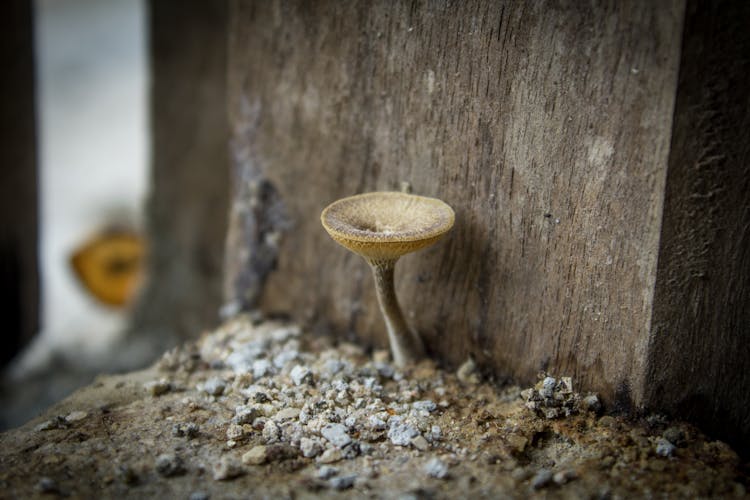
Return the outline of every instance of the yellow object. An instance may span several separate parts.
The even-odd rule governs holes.
[[[120,307],[128,304],[134,297],[142,278],[145,252],[145,244],[142,237],[135,232],[117,229],[103,232],[95,236],[73,253],[70,261],[76,275],[85,288],[97,299],[104,304]]]

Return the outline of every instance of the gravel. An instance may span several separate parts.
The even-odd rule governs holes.
[[[447,464],[442,460],[436,457],[431,459],[424,465],[423,469],[426,474],[431,477],[439,479],[446,479],[449,474],[449,468]]]
[[[243,474],[244,470],[240,462],[234,456],[223,456],[213,465],[213,479],[217,481],[224,481],[233,479]]]
[[[553,473],[550,469],[543,468],[538,471],[531,480],[531,484],[532,488],[536,489],[540,489],[545,487],[551,483],[553,479]]]
[[[327,465],[322,465],[318,470],[316,474],[317,479],[326,480],[338,474],[339,470],[337,468]]]
[[[170,381],[166,379],[160,379],[147,382],[143,385],[144,389],[152,396],[155,397],[160,396],[169,392],[172,388]]]
[[[338,490],[348,489],[353,487],[358,476],[355,474],[350,475],[340,476],[331,478],[329,481],[331,488]]]
[[[336,448],[330,448],[326,450],[318,457],[317,462],[323,464],[328,464],[338,462],[344,458],[343,454],[340,449]]]
[[[321,435],[332,444],[337,447],[342,448],[352,442],[350,435],[348,435],[346,426],[340,424],[334,423],[332,424],[328,424],[321,429]]]
[[[385,351],[375,351],[370,357],[356,344],[334,343],[273,322],[250,323],[237,318],[191,346],[171,350],[156,367],[137,376],[148,392],[123,389],[136,395],[125,405],[75,400],[62,415],[49,414],[15,444],[5,437],[6,455],[0,485],[9,485],[11,497],[26,498],[35,495],[34,483],[21,483],[15,478],[68,477],[68,470],[82,478],[93,460],[112,460],[105,479],[98,471],[87,472],[92,482],[77,481],[75,495],[114,497],[140,492],[166,481],[172,496],[183,498],[203,492],[217,498],[240,497],[251,491],[259,497],[303,497],[327,487],[332,490],[352,488],[351,497],[372,493],[392,499],[407,492],[416,496],[503,497],[517,495],[522,482],[529,488],[555,488],[541,493],[573,498],[599,497],[592,485],[606,484],[609,497],[645,496],[731,496],[741,489],[736,456],[725,444],[705,438],[698,430],[657,416],[636,422],[609,415],[599,417],[602,407],[596,394],[575,394],[572,378],[543,374],[535,387],[523,390],[480,382],[474,362],[466,364],[455,374],[441,370],[427,360],[404,371],[394,370]],[[140,456],[154,449],[154,467]],[[17,436],[22,431],[9,431],[6,436]],[[249,471],[239,482],[230,480]],[[33,474],[26,463],[36,464]]]
[[[173,454],[160,454],[155,461],[155,469],[157,473],[164,477],[172,477],[184,474],[186,471],[180,457]]]
[[[242,462],[246,464],[253,465],[259,465],[265,463],[267,460],[267,447],[262,445],[254,447],[242,456]]]
[[[208,394],[214,396],[221,396],[224,392],[226,388],[226,382],[222,378],[218,377],[213,377],[204,382],[202,390]]]
[[[412,439],[419,435],[419,431],[414,427],[408,423],[403,421],[402,417],[398,416],[393,416],[389,421],[389,427],[387,435],[390,440],[394,445],[401,446],[407,446],[410,444]]]
[[[304,383],[312,383],[312,372],[309,368],[305,366],[297,365],[291,371],[290,376],[295,385],[299,386]]]
[[[663,438],[657,439],[655,451],[657,455],[664,457],[670,457],[674,455],[676,451],[676,446],[669,441]]]

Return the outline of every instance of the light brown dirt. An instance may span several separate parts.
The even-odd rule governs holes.
[[[518,387],[501,387],[490,382],[472,382],[471,374],[462,373],[462,380],[426,361],[401,375],[390,376],[383,352],[368,355],[352,344],[333,346],[328,338],[301,336],[272,342],[259,359],[272,359],[271,354],[298,351],[298,355],[273,374],[262,377],[236,372],[226,363],[228,355],[249,343],[286,327],[271,323],[253,325],[242,317],[203,337],[199,342],[168,353],[151,369],[120,376],[104,376],[22,427],[0,435],[0,498],[14,498],[61,495],[77,498],[207,498],[259,498],[358,497],[389,498],[619,498],[652,497],[686,498],[745,497],[748,483],[747,468],[727,444],[709,439],[692,426],[654,416],[635,421],[582,410],[578,404],[571,416],[547,419],[529,409]],[[401,417],[415,424],[425,439],[406,446],[395,446],[387,430],[373,430],[366,421],[369,413]],[[299,450],[299,436],[310,438],[344,458],[327,465],[338,470],[331,478],[320,478],[321,458],[305,458]],[[347,431],[353,443],[338,448],[320,436],[320,423],[343,421],[347,415],[353,416]],[[264,416],[244,425],[232,424],[235,407],[263,400]],[[267,462],[260,465],[242,464],[242,456],[256,446],[267,446]],[[163,454],[178,458],[182,466],[167,474],[157,472],[157,458]],[[281,417],[283,409],[327,408],[304,423],[302,416]],[[425,465],[436,457],[449,469],[446,478],[430,477]],[[351,371],[328,376],[323,367],[331,358],[350,364]],[[291,378],[293,366],[309,366],[314,379],[297,385]],[[227,383],[223,393],[213,396],[202,390],[204,383],[218,376]],[[657,455],[657,444],[665,435],[677,443],[672,457]],[[156,396],[143,384],[164,378],[170,385],[166,392]],[[415,412],[415,401],[434,401],[435,411]],[[374,377],[383,391],[360,388],[359,381]],[[331,393],[328,384],[336,380],[348,383],[348,389]],[[350,488],[337,490],[336,478],[354,477]],[[278,422],[281,437],[269,439],[269,421]],[[221,462],[234,464],[238,468],[222,480]],[[192,439],[183,432],[188,422],[199,426]],[[268,400],[247,394],[260,388],[268,394]],[[543,470],[548,470],[553,477],[542,482]],[[432,430],[440,426],[439,438]]]

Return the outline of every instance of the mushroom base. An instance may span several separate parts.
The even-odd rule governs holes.
[[[410,329],[404,317],[395,293],[394,280],[394,272],[396,260],[389,261],[370,261],[369,263],[372,269],[379,305],[387,327],[390,345],[394,363],[399,367],[403,367],[418,360],[423,357],[424,353],[423,343],[417,333]]]

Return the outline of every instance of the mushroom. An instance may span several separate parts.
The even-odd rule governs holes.
[[[335,241],[351,251],[361,256],[370,264],[374,277],[379,305],[386,324],[393,358],[396,365],[402,367],[419,359],[424,354],[424,347],[418,334],[409,328],[399,305],[394,288],[394,271],[396,263],[402,255],[427,247],[438,241],[453,226],[455,215],[451,207],[438,199],[397,192],[372,192],[339,199],[324,209],[321,215],[321,221],[324,228]]]

